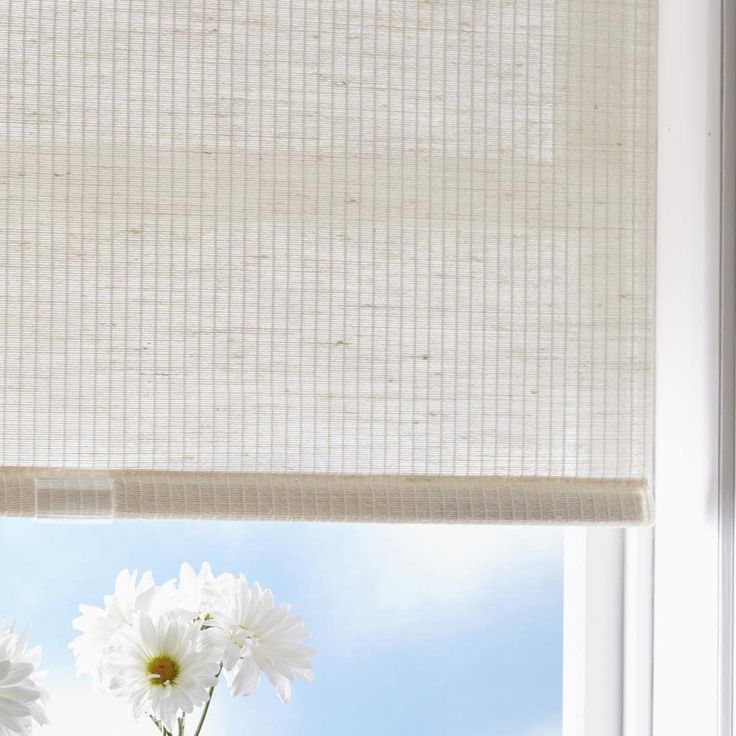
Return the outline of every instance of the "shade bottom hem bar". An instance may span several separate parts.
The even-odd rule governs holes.
[[[1,515],[59,519],[110,518],[155,518],[359,522],[559,524],[597,524],[620,525],[647,524],[653,521],[653,504],[647,479],[617,479],[530,477],[301,474],[163,471],[135,469],[73,469],[26,467],[0,467]]]

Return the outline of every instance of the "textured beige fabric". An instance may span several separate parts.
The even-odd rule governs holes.
[[[2,246],[0,265],[0,476],[3,514],[67,515],[93,512],[100,498],[116,515],[394,520],[641,522],[651,517],[655,78],[656,5],[652,0],[337,0],[69,2],[0,2],[0,163]]]

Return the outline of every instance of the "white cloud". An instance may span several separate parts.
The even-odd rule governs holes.
[[[436,625],[451,625],[455,628],[483,624],[504,614],[504,608],[534,597],[537,587],[546,583],[561,567],[562,531],[538,528],[463,526],[432,526],[416,525],[409,527],[388,526],[376,527],[356,526],[348,532],[349,538],[331,554],[316,556],[319,566],[310,582],[331,602],[323,613],[330,618],[330,630],[342,647],[369,639],[377,645],[397,636],[426,636]]]

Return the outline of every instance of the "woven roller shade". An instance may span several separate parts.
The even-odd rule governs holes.
[[[356,520],[636,523],[651,519],[652,375],[656,6],[654,0],[218,0],[179,0],[56,2],[25,0],[0,7],[1,188],[0,335],[0,472],[3,515],[88,515]]]

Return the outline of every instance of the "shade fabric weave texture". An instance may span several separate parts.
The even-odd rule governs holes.
[[[2,252],[0,256],[0,444],[1,514],[53,516],[89,515],[403,521],[637,523],[651,520],[656,44],[656,3],[652,0],[222,0],[88,0],[71,3],[24,0],[0,6],[0,131]]]

